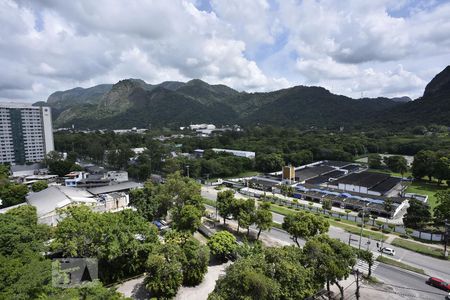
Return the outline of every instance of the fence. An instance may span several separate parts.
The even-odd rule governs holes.
[[[246,195],[255,197],[267,202],[272,202],[276,204],[289,207],[295,209],[300,209],[308,211],[314,213],[318,213],[341,219],[350,221],[354,222],[358,224],[362,224],[362,218],[358,216],[352,215],[348,213],[341,213],[330,210],[325,210],[319,207],[310,205],[305,205],[300,203],[271,196],[262,197],[258,195],[247,191]],[[365,218],[364,224],[382,229],[391,231],[402,234],[408,233],[403,225],[381,224],[375,220],[371,218]],[[414,230],[408,235],[426,241],[444,241],[444,235],[439,233],[432,233]]]

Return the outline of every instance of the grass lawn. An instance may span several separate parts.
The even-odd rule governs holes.
[[[436,204],[436,199],[435,195],[438,191],[443,190],[449,189],[448,185],[443,185],[442,183],[439,187],[436,182],[431,182],[420,180],[422,181],[415,181],[409,184],[409,185],[406,190],[407,193],[414,193],[428,195],[428,202],[430,206],[431,213],[433,214],[433,210],[437,203]]]
[[[202,199],[203,201],[203,203],[211,206],[216,207],[216,201],[204,198]]]
[[[415,252],[434,257],[442,259],[444,259],[443,254],[443,250],[433,247],[431,247],[403,239],[402,239],[397,238],[393,240],[392,245],[407,249]]]
[[[420,274],[427,275],[423,269],[417,268],[401,262],[397,261],[393,259],[388,258],[385,256],[378,256],[376,260],[383,263],[401,268],[407,270],[415,272]]]

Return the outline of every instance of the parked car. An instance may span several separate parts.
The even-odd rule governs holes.
[[[450,283],[447,282],[439,278],[434,277],[430,277],[426,282],[428,284],[432,286],[436,287],[445,291],[450,292]]]
[[[385,247],[384,247],[379,250],[379,251],[386,254],[393,256],[395,255],[395,250],[391,248]]]

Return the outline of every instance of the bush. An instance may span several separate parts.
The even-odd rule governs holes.
[[[409,239],[409,235],[405,234],[401,234],[400,237],[405,239]]]
[[[371,230],[376,231],[380,231],[380,228],[376,227],[371,227]]]
[[[382,228],[382,232],[386,234],[388,234],[392,232],[390,229],[388,229],[384,228],[383,230]]]
[[[340,222],[342,220],[339,218],[334,218],[334,220]]]

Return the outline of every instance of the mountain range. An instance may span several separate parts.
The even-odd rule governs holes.
[[[423,96],[413,101],[409,97],[391,98],[366,98],[356,99],[334,94],[322,87],[295,86],[290,88],[269,92],[259,92],[255,93],[239,92],[225,85],[211,85],[203,81],[196,79],[187,82],[169,81],[153,85],[138,79],[126,79],[113,84],[103,84],[88,88],[76,88],[51,94],[45,102],[38,102],[34,105],[46,105],[52,107],[54,127],[69,127],[74,124],[76,128],[106,128],[110,129],[138,127],[142,128],[155,127],[176,127],[195,123],[234,124],[246,125],[265,124],[307,128],[312,126],[324,128],[338,128],[343,125],[350,128],[383,127],[405,127],[435,123],[450,126],[450,66],[448,66],[426,86]]]

